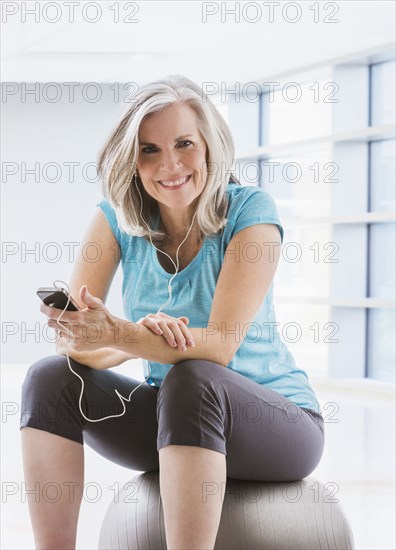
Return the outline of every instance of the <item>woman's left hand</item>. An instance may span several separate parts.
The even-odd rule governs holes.
[[[58,323],[57,321],[62,310],[48,306],[43,303],[39,310],[48,317],[48,325],[56,330],[58,334],[62,334],[70,344],[69,348],[70,354],[73,350],[77,352],[92,351],[104,347],[114,347],[116,322],[114,318],[104,305],[101,299],[90,294],[85,284],[80,290],[80,299],[87,306],[85,309],[77,311],[64,311]]]

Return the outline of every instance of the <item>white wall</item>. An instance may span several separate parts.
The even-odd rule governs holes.
[[[98,153],[119,115],[124,104],[114,102],[111,91],[106,84],[101,86],[102,98],[95,103],[83,101],[80,94],[76,94],[76,100],[70,103],[65,95],[58,103],[51,103],[42,99],[36,102],[33,96],[28,96],[26,102],[21,102],[19,94],[9,97],[3,105],[3,133],[7,135],[3,145],[2,226],[2,284],[1,295],[3,363],[32,363],[44,355],[55,353],[55,345],[49,341],[54,338],[54,331],[46,326],[47,318],[39,310],[41,302],[35,293],[39,286],[52,286],[54,280],[61,279],[68,283],[72,267],[73,254],[77,255],[77,247],[73,248],[63,243],[79,243],[88,222],[101,198],[100,183],[95,181],[96,170],[92,167],[87,170],[87,176],[84,181],[84,168],[87,164],[96,162]],[[116,316],[123,316],[121,297],[122,270],[119,266],[106,304]],[[47,163],[58,163],[60,181],[53,182],[57,177],[56,169],[50,167],[46,170]],[[72,162],[76,164],[74,181],[66,164]],[[37,182],[33,174],[25,174],[26,170],[32,170],[38,162]],[[27,254],[25,250],[35,250],[36,254]]]

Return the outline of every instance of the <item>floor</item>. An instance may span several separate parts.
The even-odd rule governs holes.
[[[395,514],[394,483],[395,445],[395,427],[394,402],[392,398],[378,396],[374,397],[316,386],[312,383],[324,413],[326,436],[325,450],[321,462],[312,475],[324,483],[331,482],[336,489],[336,495],[350,522],[357,550],[370,549],[396,549],[394,521]],[[2,391],[2,439],[1,464],[2,486],[2,513],[1,548],[23,550],[34,549],[34,545],[24,490],[20,446],[19,415],[20,388],[27,366],[3,365],[1,369]],[[96,548],[102,519],[118,485],[125,483],[131,476],[131,472],[108,461],[95,453],[86,445],[85,464],[85,493],[81,508],[78,531],[77,549],[92,550]],[[142,381],[141,370],[136,360],[117,368],[121,371]]]

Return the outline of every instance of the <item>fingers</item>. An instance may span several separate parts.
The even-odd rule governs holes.
[[[66,311],[62,312],[63,310],[49,306],[43,303],[40,306],[40,311],[44,314],[50,319],[56,321],[60,317],[62,323],[70,323],[81,322],[82,316],[81,318],[80,313],[76,314],[77,312]]]
[[[178,327],[188,345],[194,347],[195,345],[194,339],[192,334],[188,329],[186,325],[183,321],[179,321],[178,323]]]
[[[189,320],[188,317],[183,316],[178,318],[180,320],[187,325],[189,324]]]
[[[157,319],[152,314],[139,320],[138,323],[142,324],[157,334],[162,334],[171,347],[178,347],[182,351],[186,351],[186,344],[193,346],[195,345],[193,337],[183,321],[179,319],[175,319],[162,313],[162,319]],[[159,313],[157,317],[161,316]]]
[[[63,327],[57,322],[53,320],[49,319],[51,320],[48,320],[47,325],[54,329],[57,334],[57,336],[62,336],[66,337],[70,340],[72,339],[73,333],[69,330],[67,324],[65,328],[62,322]]]
[[[195,345],[192,335],[186,326],[183,321],[175,320],[163,320],[158,323],[162,330],[164,336],[172,347],[178,347],[182,351],[186,351],[186,346],[187,344],[192,346]]]
[[[173,335],[173,333],[168,326],[169,320],[159,319],[149,316],[138,321],[138,323],[142,324],[148,328],[153,332],[159,335],[163,334],[164,337],[167,341],[172,347],[176,347],[177,343]]]
[[[159,335],[163,333],[161,329],[158,325],[158,321],[153,318],[149,316],[148,316],[138,320],[137,323],[145,326],[151,330],[155,333]]]
[[[172,347],[176,347],[178,346],[178,342],[175,337],[174,333],[170,326],[168,325],[169,321],[168,321],[160,320],[162,321],[158,321],[158,324],[163,333],[163,336],[166,340]],[[180,341],[180,336],[179,338],[179,343]]]

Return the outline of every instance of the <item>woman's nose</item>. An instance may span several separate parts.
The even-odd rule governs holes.
[[[178,152],[164,152],[161,156],[160,168],[168,175],[175,175],[175,172],[180,168],[181,164]]]

